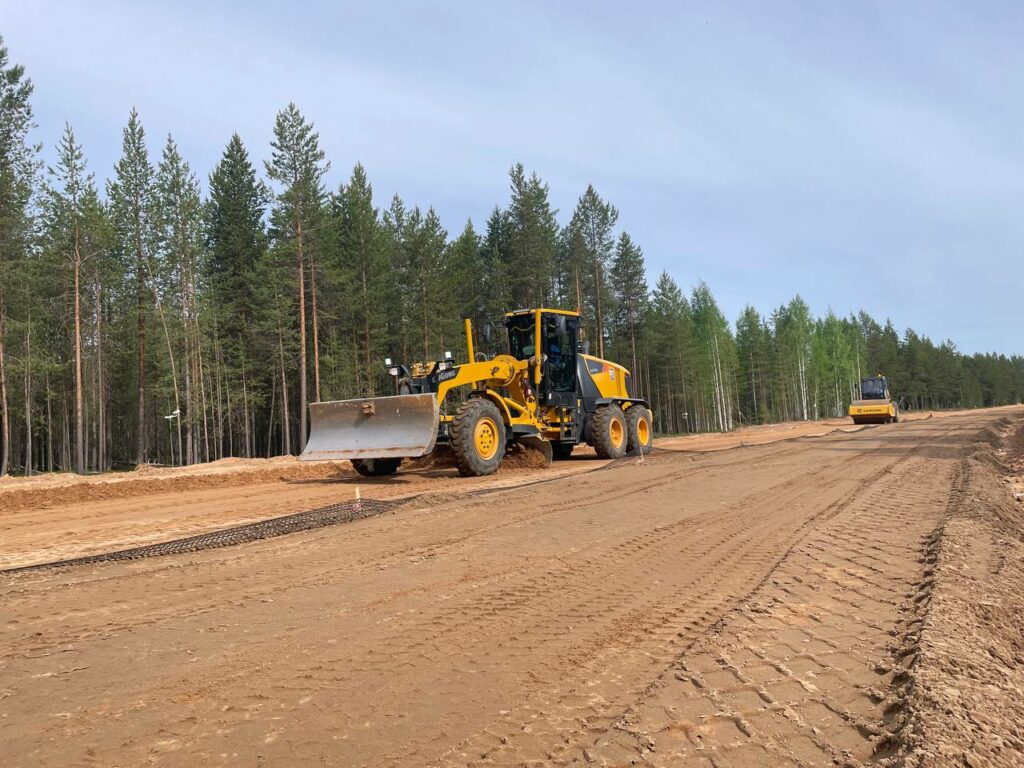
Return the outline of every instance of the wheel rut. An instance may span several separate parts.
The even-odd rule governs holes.
[[[805,765],[866,762],[883,753],[894,724],[884,714],[898,700],[899,644],[892,632],[912,615],[928,541],[945,507],[956,462],[984,418],[872,430],[715,455],[654,454],[643,462],[480,496],[409,503],[399,513],[232,547],[155,559],[4,576],[0,592],[7,615],[0,627],[4,680],[0,708],[8,754],[34,764],[179,762],[186,754],[191,764],[502,765],[542,764]]]

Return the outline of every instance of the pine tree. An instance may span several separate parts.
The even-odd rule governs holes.
[[[651,391],[658,430],[673,433],[693,428],[694,423],[690,397],[694,379],[692,367],[694,344],[693,340],[692,315],[688,301],[669,273],[662,271],[651,295],[650,307],[646,324],[649,338],[650,360],[652,372]]]
[[[279,186],[271,216],[272,232],[278,252],[292,255],[295,267],[299,348],[299,444],[304,447],[307,436],[308,378],[307,349],[306,272],[309,268],[312,324],[312,345],[314,360],[314,395],[318,401],[320,385],[317,292],[316,241],[325,195],[321,180],[330,167],[319,144],[319,136],[293,103],[277,114],[271,158],[266,164],[267,175]]]
[[[7,47],[0,36],[0,478],[9,473],[12,447],[10,397],[8,390],[6,346],[10,323],[8,295],[17,280],[17,273],[24,263],[34,225],[30,204],[39,169],[38,146],[29,142],[28,135],[34,126],[30,99],[34,86],[25,75],[23,66],[9,63]],[[31,466],[31,456],[27,456],[25,466]]]
[[[135,462],[141,464],[147,460],[147,328],[152,295],[147,282],[148,262],[152,252],[153,238],[154,197],[153,180],[154,170],[149,160],[144,133],[137,111],[133,108],[122,136],[122,156],[115,167],[115,179],[107,183],[107,195],[116,238],[115,250],[121,261],[126,295],[134,288],[134,317],[135,335],[136,385]],[[127,312],[124,320],[129,321],[131,315]]]
[[[241,139],[236,132],[232,137],[209,179],[210,196],[204,210],[209,279],[214,316],[223,345],[223,358],[228,417],[228,444],[233,445],[233,430],[240,425],[242,454],[247,457],[255,455],[255,407],[260,397],[256,363],[258,302],[257,273],[267,247],[263,218],[270,193],[259,180]],[[240,401],[240,409],[232,410],[232,404]]]
[[[475,329],[482,329],[488,320],[487,276],[485,272],[482,254],[482,239],[475,230],[471,220],[467,220],[466,224],[459,236],[447,248],[445,262],[445,284],[447,288],[446,305],[460,309],[460,317],[469,317]],[[455,321],[459,318],[452,313],[447,313],[450,330],[446,330],[445,336],[454,338],[460,335],[461,325]]]
[[[421,345],[423,360],[437,359],[452,339],[444,337],[444,327],[435,322],[435,315],[446,292],[443,265],[443,255],[447,236],[434,209],[430,208],[424,216],[417,206],[406,218],[403,236],[408,264],[407,278],[411,341],[414,349]]]
[[[534,173],[527,177],[522,163],[512,166],[510,173],[512,195],[507,214],[507,248],[502,271],[509,301],[513,307],[538,307],[546,305],[553,294],[553,269],[557,253],[559,229],[556,219],[557,211],[550,206],[548,186]]]
[[[180,154],[172,137],[168,136],[156,176],[156,250],[159,262],[154,270],[159,282],[157,292],[163,294],[158,304],[167,344],[174,403],[177,413],[179,463],[190,464],[200,459],[210,461],[210,448],[207,403],[199,314],[199,288],[202,242],[202,205],[198,181]],[[180,359],[184,386],[184,404],[179,397],[178,364]],[[174,308],[174,318],[166,317],[166,307]],[[183,355],[175,355],[175,347],[183,351]],[[185,431],[183,447],[181,428]]]
[[[388,329],[388,339],[385,347],[386,355],[405,361],[409,360],[410,352],[408,295],[409,291],[408,275],[409,267],[405,241],[407,211],[401,198],[397,194],[392,197],[389,207],[382,215],[381,232],[389,270],[392,277],[393,294],[392,301],[387,305],[386,314]]]
[[[56,261],[66,270],[72,323],[72,388],[74,400],[74,464],[76,473],[83,474],[86,470],[85,421],[85,400],[83,366],[85,330],[83,326],[83,300],[86,265],[110,247],[105,232],[104,214],[92,174],[87,171],[85,158],[71,127],[67,125],[58,146],[57,165],[49,170],[51,181],[47,188],[44,206],[48,246]]]
[[[638,340],[642,338],[643,322],[647,312],[648,290],[643,253],[625,231],[619,237],[611,265],[610,274],[614,304],[612,330],[616,343],[614,348],[620,361],[628,360],[633,381],[638,382],[641,378],[639,362]]]
[[[238,339],[241,348],[241,338],[251,326],[255,300],[253,292],[254,272],[266,249],[266,232],[262,221],[270,193],[259,180],[239,135],[235,132],[209,179],[209,199],[203,209],[211,286],[223,334]]]
[[[506,311],[518,308],[513,299],[506,272],[506,266],[511,261],[511,228],[508,214],[496,206],[488,219],[480,251],[482,280],[484,288],[483,313],[487,323],[492,322]]]
[[[603,357],[607,332],[605,316],[609,311],[613,302],[612,288],[608,283],[607,274],[613,254],[614,242],[613,231],[618,219],[618,210],[598,195],[591,184],[578,201],[565,237],[566,269],[572,271],[566,280],[577,279],[582,286],[583,309],[593,324],[594,335],[597,341],[599,356]]]
[[[348,183],[340,188],[333,201],[333,227],[336,240],[335,245],[334,278],[340,283],[335,292],[337,299],[347,310],[343,334],[352,338],[355,350],[355,365],[347,367],[355,371],[354,392],[374,396],[381,382],[381,350],[385,340],[388,313],[385,306],[395,299],[395,282],[390,271],[387,244],[373,202],[372,188],[362,165],[356,164]]]

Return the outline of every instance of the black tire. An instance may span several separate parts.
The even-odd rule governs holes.
[[[633,405],[625,411],[627,426],[627,453],[631,455],[638,454],[649,454],[653,448],[653,427],[650,412],[647,408],[641,405]]]
[[[625,416],[621,408],[617,404],[601,405],[596,409],[592,424],[592,438],[594,447],[599,458],[606,459],[615,459],[625,456],[627,448],[627,439],[628,431]]]
[[[392,475],[396,473],[403,458],[375,458],[371,459],[355,459],[350,461],[356,471],[360,474],[367,477],[379,477]]]
[[[483,476],[493,474],[498,468],[504,455],[506,446],[506,429],[500,412],[496,405],[490,401],[476,396],[459,406],[449,426],[449,437],[459,474],[463,476]]]
[[[551,442],[554,460],[565,460],[571,457],[574,447],[573,443]]]
[[[899,407],[895,405],[894,411],[894,415],[892,420],[894,423],[898,423],[900,419],[900,414]]]

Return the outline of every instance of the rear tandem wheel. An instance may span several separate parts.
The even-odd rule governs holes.
[[[625,411],[625,416],[628,428],[627,453],[631,455],[638,454],[649,454],[653,447],[653,430],[650,418],[650,412],[644,405],[634,404]]]
[[[594,414],[592,426],[592,434],[593,444],[599,458],[606,459],[615,459],[625,456],[627,447],[627,427],[625,415],[619,405],[613,403],[597,407]]]

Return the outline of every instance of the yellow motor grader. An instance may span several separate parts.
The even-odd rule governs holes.
[[[464,320],[469,363],[457,364],[447,352],[444,359],[405,366],[385,362],[396,387],[397,395],[310,404],[311,433],[302,460],[349,460],[362,475],[379,476],[394,474],[404,458],[427,456],[439,445],[449,445],[461,476],[484,476],[496,471],[508,449],[516,442],[543,453],[544,459],[567,458],[577,444],[590,444],[601,458],[618,458],[630,453],[648,453],[654,440],[648,402],[632,394],[631,376],[623,366],[587,354],[586,344],[580,342],[580,313],[555,309],[528,309],[506,313],[504,320],[509,352],[489,358],[474,353],[472,322]],[[461,400],[453,395],[457,388],[466,395]]]

